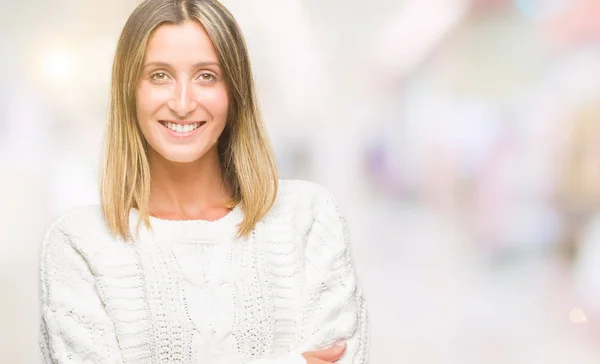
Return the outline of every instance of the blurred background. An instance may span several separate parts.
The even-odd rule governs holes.
[[[600,348],[600,1],[592,0],[223,0],[239,21],[247,39],[266,123],[272,138],[283,177],[314,180],[332,190],[349,220],[359,274],[371,308],[371,363],[465,364],[598,363]],[[0,0],[0,83],[0,203],[0,356],[0,363],[38,363],[37,329],[38,325],[38,250],[45,231],[56,217],[77,205],[97,203],[97,170],[106,114],[112,57],[121,28],[139,0],[19,0]]]

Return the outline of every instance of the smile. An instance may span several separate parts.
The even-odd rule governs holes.
[[[199,128],[207,122],[203,121],[191,123],[185,123],[185,124],[168,121],[161,120],[160,123],[167,129],[173,133],[177,135],[185,135],[191,133]]]

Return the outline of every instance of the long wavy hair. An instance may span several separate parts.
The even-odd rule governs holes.
[[[151,172],[147,154],[148,146],[141,132],[136,116],[135,93],[149,39],[155,30],[163,24],[182,24],[189,21],[199,22],[205,29],[215,48],[227,83],[230,101],[228,121],[218,143],[218,147],[223,178],[232,198],[228,207],[241,206],[245,217],[238,227],[238,236],[247,236],[273,206],[278,186],[278,173],[273,152],[264,127],[257,100],[248,52],[241,31],[231,13],[216,0],[146,0],[135,9],[124,26],[117,47],[113,65],[110,101],[104,155],[101,168],[100,195],[103,214],[110,231],[126,240],[131,240],[129,216],[131,209],[137,209],[140,216],[137,228],[143,223],[150,228],[150,198]]]

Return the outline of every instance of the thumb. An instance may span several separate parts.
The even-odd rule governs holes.
[[[340,341],[331,347],[330,348],[309,353],[309,357],[310,356],[329,362],[337,361],[342,355],[346,349],[346,344],[344,341]]]

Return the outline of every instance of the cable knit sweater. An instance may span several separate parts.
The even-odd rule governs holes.
[[[138,239],[132,244],[111,236],[105,225],[99,205],[79,208],[59,218],[48,231],[43,243],[40,272],[41,294],[41,351],[45,363],[129,363],[268,364],[305,364],[302,352],[324,348],[344,338],[348,348],[338,364],[363,364],[368,362],[368,322],[364,296],[357,280],[345,223],[330,192],[311,182],[282,180],[274,206],[248,237],[236,238],[236,226],[244,217],[239,206],[217,221],[173,221],[151,218],[152,230],[142,228]],[[134,231],[139,215],[132,209],[129,226]]]

